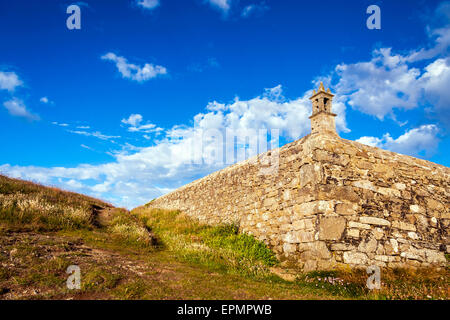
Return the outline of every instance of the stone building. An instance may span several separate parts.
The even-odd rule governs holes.
[[[277,174],[261,175],[259,161],[244,161],[214,173],[180,188],[149,203],[149,207],[180,210],[207,224],[238,223],[241,231],[253,235],[264,242],[275,251],[279,258],[288,260],[304,270],[329,269],[344,265],[355,267],[374,265],[385,267],[410,267],[443,266],[447,264],[445,255],[449,250],[450,198],[450,169],[441,165],[339,138],[335,128],[335,116],[332,112],[333,94],[321,84],[312,97],[311,134],[278,149],[279,159]],[[262,158],[272,154],[273,150],[257,157]]]

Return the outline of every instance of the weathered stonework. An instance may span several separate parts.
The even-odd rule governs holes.
[[[333,132],[334,128],[321,130],[319,126],[314,133],[279,149],[279,171],[272,175],[260,175],[258,161],[245,161],[216,172],[152,201],[148,206],[156,208],[177,209],[208,224],[238,223],[242,231],[251,234],[268,244],[280,258],[290,260],[306,270],[335,268],[340,265],[355,267],[374,265],[386,267],[410,267],[443,266],[447,264],[444,254],[449,251],[450,197],[450,169],[430,162],[364,145],[356,142],[343,139]],[[333,117],[331,107],[323,113]],[[327,120],[323,122],[328,126],[332,122]]]

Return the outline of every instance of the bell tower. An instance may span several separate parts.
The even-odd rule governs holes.
[[[312,102],[312,114],[309,118],[311,121],[311,134],[323,133],[332,134],[336,134],[335,121],[336,114],[332,113],[332,101],[334,96],[329,89],[325,91],[323,83],[321,81],[318,91],[313,90],[313,95],[309,98]]]

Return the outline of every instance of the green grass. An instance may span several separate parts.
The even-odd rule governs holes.
[[[116,288],[118,284],[122,277],[119,273],[112,273],[110,269],[98,267],[94,267],[86,273],[82,274],[81,282],[82,286],[82,292],[100,292],[104,293]]]
[[[200,236],[205,244],[212,248],[224,248],[238,253],[245,258],[263,262],[266,266],[272,266],[276,265],[278,261],[272,251],[268,249],[266,245],[262,242],[257,240],[252,236],[245,234],[239,234],[239,228],[235,225],[223,225],[225,226],[209,227],[203,230],[200,234]]]
[[[144,299],[148,298],[148,292],[152,289],[147,282],[141,279],[136,279],[138,280],[131,281],[123,284],[117,287],[112,294],[114,296],[119,299],[124,300],[131,300]]]
[[[236,225],[231,225],[210,226],[202,224],[177,211],[154,210],[142,208],[138,208],[131,212],[155,233],[161,247],[174,253],[178,258],[191,263],[205,266],[213,270],[252,276],[265,276],[269,274],[269,267],[276,265],[278,262],[273,252],[262,242],[249,235],[240,233]]]

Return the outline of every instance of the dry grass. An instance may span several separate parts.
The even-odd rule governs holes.
[[[113,207],[109,204],[97,199],[71,192],[64,191],[57,188],[47,187],[34,183],[6,177],[0,175],[0,222],[6,223],[11,227],[36,231],[51,231],[88,229],[86,230],[102,229],[125,246],[130,245],[145,247],[153,245],[153,238],[141,221],[131,215],[127,210]],[[104,212],[108,212],[108,218],[100,221],[99,216]]]
[[[132,245],[140,247],[148,247],[156,244],[156,240],[146,227],[143,222],[138,219],[130,214],[127,210],[121,209],[115,209],[112,213],[109,221],[106,226],[107,230],[118,240],[124,245]]]
[[[10,178],[0,175],[0,220],[7,223],[21,227],[26,227],[35,230],[52,230],[69,229],[88,228],[92,227],[95,217],[95,211],[104,208],[112,206],[100,200],[78,194],[61,190],[56,188],[46,187],[30,182]]]

